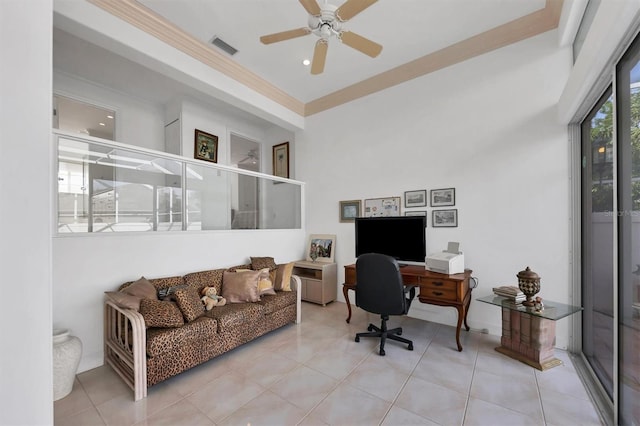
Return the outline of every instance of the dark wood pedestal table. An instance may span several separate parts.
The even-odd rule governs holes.
[[[502,327],[501,346],[495,348],[496,351],[543,371],[562,364],[554,355],[556,321],[581,311],[581,307],[544,300],[544,309],[538,312],[532,307],[528,307],[515,303],[509,299],[494,295],[489,295],[475,300],[497,306],[502,307]]]

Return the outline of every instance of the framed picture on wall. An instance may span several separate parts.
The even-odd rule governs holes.
[[[194,158],[197,159],[217,163],[218,147],[218,137],[195,128],[195,138]]]
[[[272,149],[273,159],[273,175],[280,177],[286,178],[290,178],[289,171],[289,142],[285,142],[280,144],[274,145]]]
[[[386,198],[364,199],[364,217],[377,217],[400,216],[401,212],[401,197],[390,197]]]
[[[439,189],[431,190],[430,194],[431,196],[431,207],[455,206],[455,188],[447,188],[445,189]]]
[[[414,191],[407,191],[404,193],[405,203],[405,208],[420,207],[425,207],[427,204],[427,190],[416,190]]]
[[[447,210],[432,210],[432,227],[458,227],[458,213],[457,209],[451,209]]]
[[[361,200],[351,200],[347,201],[340,201],[340,222],[354,222],[356,217],[360,217],[361,205]]]

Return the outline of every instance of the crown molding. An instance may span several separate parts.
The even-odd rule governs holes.
[[[205,43],[195,38],[135,0],[86,0],[90,3],[123,20],[231,78],[301,116],[307,117],[416,78],[557,28],[559,23],[564,0],[546,0],[545,6],[539,10],[399,66],[304,104],[229,58],[211,48]]]

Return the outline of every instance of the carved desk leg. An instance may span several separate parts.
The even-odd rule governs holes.
[[[456,308],[458,312],[458,318],[456,332],[456,339],[458,351],[462,352],[462,346],[460,342],[460,332],[463,320],[464,319],[466,326],[466,309],[462,306],[456,306]]]
[[[347,305],[348,311],[348,316],[346,320],[347,323],[350,323],[352,312],[349,298],[348,293],[349,288],[347,286],[343,285],[343,294]]]
[[[466,330],[467,331],[471,330],[470,329],[467,322],[467,317],[469,310],[471,302],[471,291],[469,291],[469,295],[468,299],[466,303],[465,310],[464,319],[464,323]]]

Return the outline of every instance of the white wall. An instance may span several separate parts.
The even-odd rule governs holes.
[[[51,40],[52,0],[5,0],[0,2],[0,106],[0,270],[2,274],[2,289],[7,298],[0,311],[0,334],[2,341],[0,352],[0,425],[42,425],[53,424],[51,291],[51,199],[52,177],[50,161],[51,95]]]
[[[296,134],[297,179],[307,182],[307,232],[337,234],[336,257],[339,267],[339,283],[344,282],[343,266],[354,262],[354,225],[338,222],[338,201],[404,195],[404,191],[455,187],[459,220],[458,228],[432,228],[431,207],[428,207],[427,252],[444,250],[448,241],[459,241],[466,258],[466,265],[481,282],[472,299],[491,293],[493,285],[517,285],[516,274],[528,265],[542,276],[541,297],[567,303],[569,295],[569,156],[567,127],[558,123],[555,108],[570,70],[571,54],[568,48],[558,49],[556,32],[552,31],[319,114],[307,118],[305,130]],[[498,336],[501,331],[501,310],[473,300],[469,315],[471,328],[486,328]],[[415,303],[411,315],[455,325],[456,310]],[[558,347],[566,347],[568,339],[568,321],[558,321]]]

